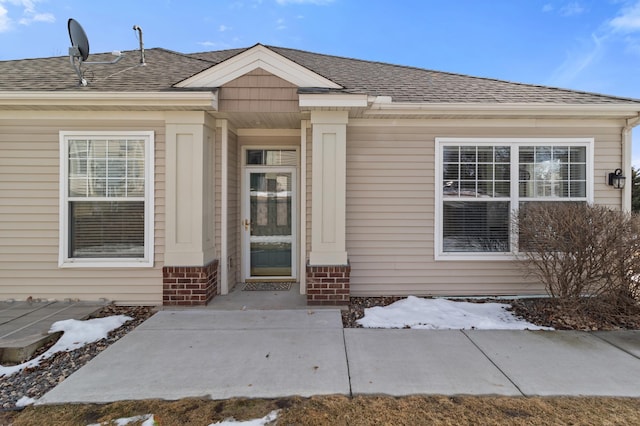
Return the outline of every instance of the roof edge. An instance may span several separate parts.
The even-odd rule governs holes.
[[[146,92],[67,92],[33,91],[24,92],[16,91],[0,91],[0,106],[51,106],[82,107],[91,106],[124,108],[128,107],[135,108],[164,107],[177,108],[195,108],[209,110],[218,110],[218,97],[215,91]]]
[[[500,113],[506,115],[520,115],[528,113],[539,115],[554,115],[565,114],[587,116],[633,117],[640,114],[640,102],[633,104],[606,103],[598,104],[567,104],[545,103],[434,103],[381,102],[374,101],[365,114],[386,115],[392,116],[397,115],[428,115],[457,114]]]

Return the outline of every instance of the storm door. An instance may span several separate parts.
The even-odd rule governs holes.
[[[289,279],[296,278],[296,204],[296,167],[246,167],[245,172],[244,187],[244,217],[242,225],[243,231],[244,275],[245,279]]]

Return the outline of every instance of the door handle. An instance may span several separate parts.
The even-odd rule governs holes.
[[[243,224],[246,232],[250,230],[251,223],[249,219],[244,219]]]

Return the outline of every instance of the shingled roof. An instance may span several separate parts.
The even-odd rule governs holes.
[[[265,46],[273,51],[306,68],[342,86],[342,92],[366,94],[372,96],[390,96],[394,102],[425,103],[486,103],[490,104],[513,103],[541,103],[575,105],[582,104],[640,104],[640,100],[543,86],[518,83],[430,70],[412,67],[333,56],[286,48]],[[138,51],[128,51],[118,64],[105,66],[83,66],[89,86],[80,88],[77,76],[66,57],[0,61],[0,91],[100,91],[147,92],[193,90],[173,87],[179,82],[251,48],[183,54],[160,48],[146,49],[146,66],[139,66],[140,58]],[[111,54],[99,54],[90,56],[90,61],[108,61],[112,59]]]
[[[145,50],[146,66],[140,66],[140,56],[138,51],[126,51],[122,60],[114,65],[86,65],[82,68],[89,83],[86,87],[79,86],[77,74],[71,65],[68,56],[7,61],[0,62],[0,91],[138,91],[154,92],[172,90],[172,85],[185,78],[211,67],[212,62],[158,48]],[[94,54],[89,57],[89,62],[110,61],[114,58],[111,54]]]

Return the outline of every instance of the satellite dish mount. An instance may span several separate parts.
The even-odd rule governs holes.
[[[125,56],[119,51],[112,52],[116,57],[113,61],[97,62],[88,62],[86,61],[89,55],[89,42],[86,33],[80,24],[75,20],[70,18],[68,21],[68,31],[72,46],[69,49],[69,55],[71,63],[77,74],[79,79],[79,84],[86,87],[88,83],[84,76],[82,69],[83,64],[91,65],[104,64],[114,64],[120,61]]]

